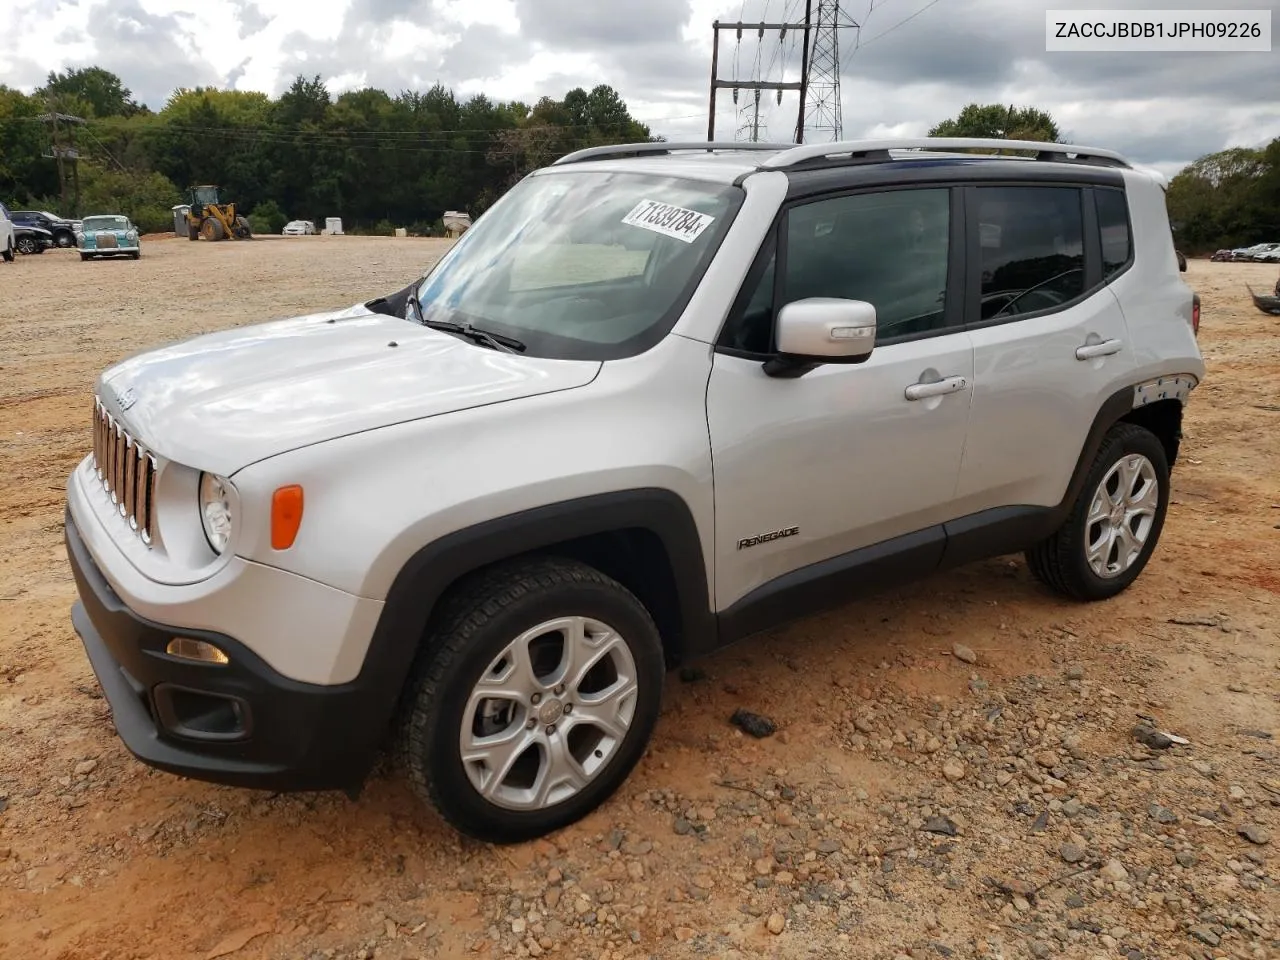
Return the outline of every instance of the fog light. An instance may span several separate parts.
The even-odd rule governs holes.
[[[171,639],[166,648],[166,653],[176,657],[208,663],[222,665],[229,664],[229,658],[221,649],[205,641],[186,637],[176,637]]]

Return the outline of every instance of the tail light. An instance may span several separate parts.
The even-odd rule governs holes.
[[[1193,294],[1192,321],[1193,334],[1198,337],[1201,315],[1201,302],[1199,294]]]

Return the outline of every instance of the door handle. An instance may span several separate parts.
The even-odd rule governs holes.
[[[1109,339],[1095,344],[1088,344],[1078,347],[1075,352],[1076,359],[1083,361],[1113,355],[1119,352],[1123,346],[1123,342],[1118,339]]]
[[[904,393],[907,400],[914,401],[957,392],[966,389],[968,385],[967,379],[961,376],[953,376],[933,382],[914,383],[906,387]]]

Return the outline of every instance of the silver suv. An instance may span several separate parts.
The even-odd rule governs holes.
[[[1160,178],[1105,150],[1055,144],[961,139],[864,141],[810,145],[646,144],[581,151],[527,177],[490,208],[425,277],[390,295],[334,312],[228,330],[135,356],[105,371],[96,387],[93,450],[69,477],[66,543],[80,594],[72,616],[128,748],[146,763],[191,777],[273,789],[358,789],[389,738],[416,788],[460,831],[500,843],[538,836],[580,818],[610,796],[640,758],[656,721],[667,667],[874,589],[986,557],[1021,552],[1046,587],[1081,601],[1105,600],[1129,586],[1151,558],[1164,523],[1185,402],[1205,371],[1197,344],[1198,302],[1179,274]]]

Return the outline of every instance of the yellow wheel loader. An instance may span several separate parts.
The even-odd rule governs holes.
[[[189,187],[188,196],[189,211],[187,215],[188,240],[195,241],[201,238],[210,241],[229,239],[250,239],[252,235],[248,218],[236,214],[236,203],[219,203],[219,187],[212,185]]]

